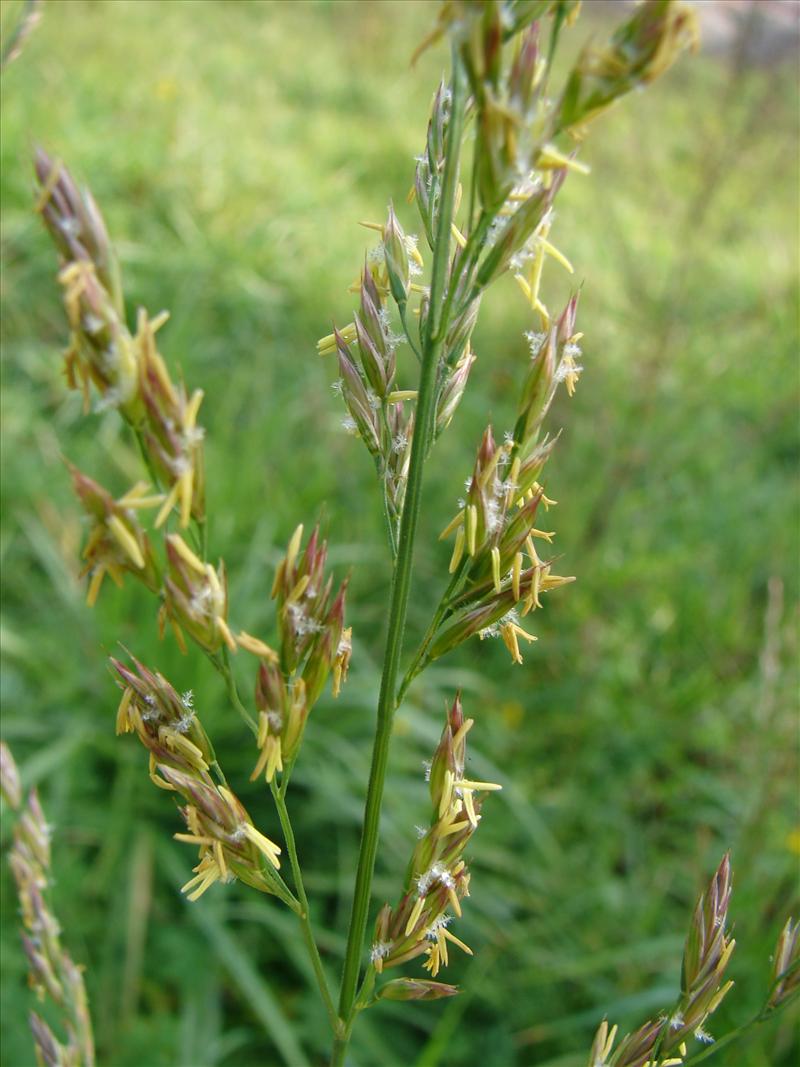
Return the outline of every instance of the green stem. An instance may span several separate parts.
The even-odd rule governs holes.
[[[378,463],[378,474],[381,484],[384,512],[387,529],[387,535],[393,566],[397,556],[397,547],[394,522],[389,502],[389,498],[387,485],[388,463],[387,458],[383,471]],[[387,444],[385,455],[390,456],[392,445],[392,437],[388,420],[387,402],[384,398],[381,404],[382,422]]]
[[[320,992],[332,1027],[335,1034],[338,1028],[337,1012],[328,985],[310,921],[308,900],[305,889],[292,826],[285,800],[284,790],[278,786],[274,778],[270,785],[277,809],[290,861],[295,887],[302,909],[298,914],[302,932]]]
[[[422,360],[422,356],[418,348],[413,339],[407,320],[407,303],[398,304],[399,314],[405,335],[409,345],[420,363]]]
[[[427,651],[439,627],[447,616],[450,602],[462,579],[463,564],[454,573],[443,595],[426,632],[401,682],[397,695],[397,705],[399,706],[408,688],[414,679],[423,669]]]
[[[231,666],[229,654],[227,648],[223,645],[222,652],[222,658],[209,652],[208,657],[214,666],[224,679],[229,697],[233,705],[255,736],[258,734],[258,726],[256,721],[243,704],[240,698]]]
[[[402,513],[397,559],[393,576],[386,647],[377,712],[377,722],[339,1004],[339,1015],[346,1028],[352,1015],[367,922],[379,830],[379,824],[393,718],[397,680],[409,595],[414,545],[419,517],[423,469],[434,427],[436,373],[447,325],[442,312],[450,249],[450,236],[462,132],[465,93],[460,61],[453,55],[452,116],[449,126],[441,208],[432,270],[430,302],[422,353],[416,417],[405,502]],[[337,1039],[331,1064],[343,1063],[347,1038]]]

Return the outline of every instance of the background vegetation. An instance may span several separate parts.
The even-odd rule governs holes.
[[[432,3],[52,2],[21,56],[2,76],[3,573],[3,733],[16,750],[27,785],[38,784],[55,830],[56,906],[71,954],[86,965],[101,1062],[116,1067],[322,1063],[326,1031],[290,913],[237,885],[187,907],[176,891],[191,866],[169,799],[149,785],[140,746],[112,733],[117,694],[104,664],[118,639],[195,696],[231,781],[244,781],[254,751],[209,665],[157,640],[152,601],[138,588],[106,589],[94,614],[85,607],[75,565],[83,531],[60,457],[66,456],[117,491],[132,481],[138,462],[115,414],[83,420],[59,373],[65,329],[51,248],[32,211],[30,149],[35,138],[91,184],[119,247],[130,305],[172,309],[162,348],[191,384],[205,387],[212,545],[228,561],[235,625],[269,633],[271,569],[296,522],[324,518],[340,573],[352,566],[353,670],[342,697],[317,708],[291,790],[297,830],[328,966],[338,974],[351,891],[383,639],[388,567],[370,462],[339,425],[340,405],[329,389],[335,370],[315,357],[315,339],[348,317],[366,235],[354,223],[382,215],[391,196],[407,229],[418,229],[404,198],[445,54],[436,49],[410,70],[409,54],[436,13]],[[734,852],[735,989],[715,1019],[717,1032],[757,1009],[767,985],[771,949],[788,909],[797,914],[797,304],[797,110],[793,66],[751,67],[736,57],[686,59],[659,85],[600,121],[586,150],[594,175],[568,180],[554,238],[578,266],[586,371],[575,398],[555,413],[566,429],[548,472],[563,567],[580,581],[550,598],[523,668],[512,668],[498,642],[475,643],[419,681],[398,718],[375,893],[392,900],[426,801],[420,761],[432,752],[445,696],[461,684],[474,730],[474,771],[508,784],[487,802],[462,930],[478,954],[450,967],[465,993],[451,1002],[377,1007],[357,1027],[352,1056],[358,1067],[582,1065],[601,1017],[632,1025],[673,1001],[692,900],[728,846]],[[511,281],[489,307],[475,347],[479,358],[463,407],[429,468],[411,629],[424,625],[449,552],[435,537],[452,512],[488,411],[500,431],[513,419],[512,368],[525,358],[525,312]],[[27,991],[10,879],[3,867],[3,1063],[7,1067],[31,1064]],[[789,1017],[724,1057],[729,1067],[771,1067],[796,1062],[797,1036]],[[279,834],[264,787],[248,787],[243,799],[267,833]],[[588,3],[573,45],[618,11]]]

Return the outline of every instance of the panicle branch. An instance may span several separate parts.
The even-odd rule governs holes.
[[[202,428],[196,423],[203,391],[188,394],[182,382],[175,386],[156,345],[155,334],[169,316],[164,312],[151,321],[144,309],[138,311],[136,332],[128,329],[119,267],[102,217],[89,190],[80,190],[65,167],[38,148],[35,157],[35,174],[39,186],[37,208],[62,258],[60,277],[71,335],[65,358],[65,369],[68,386],[82,390],[85,410],[89,410],[92,387],[98,395],[97,408],[116,408],[137,433],[151,476],[166,493],[155,526],[161,526],[176,506],[181,527],[187,527],[192,518],[202,523],[205,516],[205,494]]]
[[[47,1022],[35,1011],[29,1017],[38,1062],[44,1067],[94,1067],[95,1057],[92,1027],[82,968],[76,965],[61,944],[61,929],[52,909],[50,891],[52,883],[50,843],[52,829],[46,821],[36,789],[30,791],[19,815],[9,859],[18,894],[23,929],[22,941],[29,968],[29,983],[41,1003],[49,999],[61,1013],[67,1043],[58,1039]],[[10,748],[3,742],[0,749],[3,794],[13,808],[18,809],[22,798],[19,776]]]
[[[132,667],[113,657],[110,661],[113,675],[123,692],[117,715],[117,733],[135,732],[149,754],[149,773],[153,783],[186,803],[179,808],[189,833],[176,834],[176,839],[198,847],[199,854],[194,876],[182,889],[194,901],[217,881],[228,882],[235,878],[265,893],[276,895],[294,908],[297,904],[278,874],[280,848],[257,830],[245,808],[230,789],[218,766],[210,741],[198,718],[191,693],[180,695],[161,674],[152,671],[132,656]],[[210,773],[213,766],[224,784],[215,785]]]
[[[238,645],[260,658],[255,687],[255,703],[259,713],[257,744],[261,753],[250,780],[264,774],[267,782],[271,783],[276,771],[288,775],[298,753],[308,715],[320,697],[328,677],[333,671],[333,695],[337,697],[348,670],[351,653],[351,628],[343,626],[348,579],[344,579],[334,597],[332,577],[325,575],[327,543],[320,539],[319,528],[315,528],[302,552],[303,525],[297,527],[276,572],[271,594],[278,607],[279,653],[258,638],[246,633],[238,634]]]
[[[370,959],[376,974],[425,954],[424,966],[435,979],[441,967],[447,965],[449,946],[454,945],[471,955],[473,951],[448,929],[452,919],[462,915],[461,900],[468,895],[470,874],[463,853],[479,823],[483,794],[502,788],[498,784],[468,780],[465,776],[466,737],[473,725],[473,719],[465,719],[459,693],[448,711],[442,736],[427,772],[432,809],[430,825],[422,832],[406,873],[404,892],[396,906],[385,905],[378,916]],[[381,995],[396,999],[431,999],[456,992],[452,986],[445,993],[434,983],[411,984],[404,979]]]

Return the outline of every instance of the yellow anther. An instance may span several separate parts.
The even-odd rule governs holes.
[[[439,540],[444,540],[464,522],[465,514],[463,509],[453,518],[439,535]]]
[[[466,524],[466,536],[467,550],[470,556],[474,556],[476,551],[477,525],[477,508],[473,503],[467,507]]]
[[[121,548],[138,569],[142,569],[145,565],[145,561],[136,539],[117,515],[111,515],[107,520],[107,527]]]
[[[562,153],[553,144],[547,144],[542,149],[536,162],[537,167],[544,169],[560,169],[565,168],[587,176],[590,172],[590,168],[587,164],[571,158]]]
[[[493,580],[495,592],[500,593],[501,589],[500,560],[500,552],[499,547],[495,546],[491,549],[492,570]]]
[[[303,524],[299,524],[295,530],[289,542],[285,559],[286,571],[291,570],[297,557],[302,539],[304,529]]]
[[[448,940],[455,944],[467,954],[472,956],[473,952],[470,947],[453,934],[445,927],[442,930],[443,936]]]
[[[449,565],[448,570],[450,574],[455,573],[462,559],[465,541],[465,537],[463,525],[459,525],[457,532],[453,551]]]
[[[422,913],[426,901],[426,897],[422,896],[417,899],[407,922],[405,929],[405,936],[409,936],[414,929]]]
[[[521,600],[520,585],[520,580],[522,567],[523,557],[521,552],[517,552],[513,560],[512,573],[512,589],[515,601]]]

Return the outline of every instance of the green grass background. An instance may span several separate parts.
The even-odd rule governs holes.
[[[352,567],[353,668],[340,701],[324,698],[314,713],[290,797],[326,966],[338,976],[343,950],[380,669],[389,573],[372,468],[361,446],[342,432],[332,366],[316,358],[315,339],[348,318],[366,237],[357,220],[381,217],[391,196],[408,230],[420,229],[404,199],[423,140],[431,92],[447,61],[441,46],[410,69],[409,55],[437,13],[432,3],[65,2],[51,3],[21,56],[2,76],[2,569],[3,735],[14,746],[26,785],[37,785],[54,830],[55,902],[70,952],[85,966],[101,1063],[115,1067],[245,1067],[323,1063],[329,1038],[292,917],[275,902],[235,885],[187,907],[177,891],[192,864],[169,799],[149,785],[141,747],[113,733],[117,693],[104,664],[119,640],[195,697],[227,772],[264,831],[279,834],[268,794],[246,783],[254,752],[208,664],[157,639],[153,604],[140,588],[107,589],[90,613],[76,571],[83,526],[61,462],[65,455],[119,493],[138,475],[136,453],[114,414],[83,418],[59,371],[66,329],[55,281],[56,259],[32,211],[30,147],[39,140],[92,186],[119,247],[129,305],[173,312],[160,340],[171,366],[205,389],[211,545],[229,565],[233,625],[270,635],[272,568],[296,522],[325,521],[338,574]],[[772,946],[788,911],[797,912],[797,103],[792,64],[757,69],[700,55],[598,122],[584,151],[594,173],[568,180],[552,235],[577,266],[586,370],[574,400],[557,404],[551,422],[565,428],[546,481],[565,572],[579,576],[532,619],[539,641],[513,669],[498,642],[474,643],[429,670],[397,717],[374,900],[393,899],[427,802],[420,762],[433,751],[445,700],[459,684],[474,727],[472,769],[506,785],[490,799],[472,851],[473,891],[458,931],[477,951],[448,969],[463,995],[434,1005],[382,1005],[360,1018],[351,1052],[357,1067],[576,1067],[585,1063],[592,1034],[603,1015],[630,1027],[671,1004],[679,984],[681,947],[695,896],[727,847],[734,857],[735,986],[710,1028],[720,1034],[758,1009],[767,987]],[[451,515],[484,423],[510,427],[529,320],[510,279],[487,302],[475,343],[479,359],[458,418],[429,463],[409,633],[422,633],[448,558],[435,536]],[[3,1067],[33,1064],[25,1013],[31,1008],[9,874],[3,866]],[[777,1067],[797,1061],[796,1013],[720,1056],[720,1067]],[[566,50],[609,21],[606,7],[590,3]],[[551,265],[545,295],[557,305],[568,283]]]

